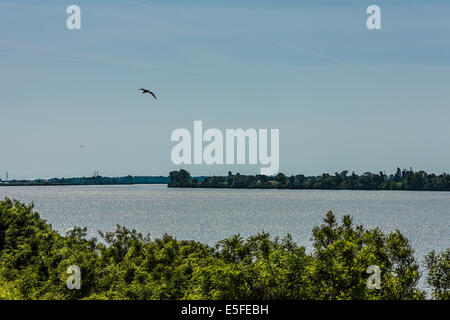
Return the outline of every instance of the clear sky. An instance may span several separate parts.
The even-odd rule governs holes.
[[[177,128],[193,129],[193,120],[202,120],[204,128],[255,128],[280,129],[280,171],[284,173],[318,174],[343,170],[392,172],[396,167],[420,169],[437,173],[450,172],[450,2],[433,0],[389,1],[241,1],[97,1],[91,0],[43,1],[1,0],[0,5],[0,175],[3,179],[7,170],[10,178],[30,178],[92,175],[96,169],[103,175],[167,175],[170,170],[179,169],[171,163],[170,152],[175,143],[170,141],[170,133]],[[260,165],[230,166],[184,166],[193,174],[226,174],[228,170],[254,174],[259,172]],[[369,31],[366,27],[366,7],[372,4],[381,6],[382,30]],[[68,30],[66,8],[72,4],[80,5],[82,13],[81,30]],[[141,86],[152,90],[158,95],[158,101],[137,91]]]

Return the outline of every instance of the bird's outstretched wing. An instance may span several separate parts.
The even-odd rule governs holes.
[[[152,92],[146,89],[142,88],[141,88],[137,90],[142,90],[142,93],[148,93],[152,95],[155,99],[157,99],[156,95]]]

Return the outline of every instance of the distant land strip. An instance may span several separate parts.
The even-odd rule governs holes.
[[[416,171],[397,168],[396,172],[388,175],[383,172],[375,173],[367,172],[361,175],[350,173],[346,170],[334,174],[324,173],[318,176],[306,176],[302,174],[287,176],[281,173],[275,176],[234,174],[229,171],[227,176],[203,176],[191,177],[190,173],[184,169],[170,172],[169,176],[136,176],[106,177],[98,175],[86,177],[57,178],[28,180],[22,179],[17,179],[5,181],[0,179],[0,186],[53,186],[76,185],[123,185],[146,184],[165,184],[169,187],[180,188],[230,188],[253,189],[311,189],[334,190],[405,190],[428,191],[450,191],[450,174],[444,173],[439,175],[429,174],[424,171]]]
[[[191,177],[189,172],[183,169],[170,172],[169,176],[170,180],[168,187],[201,188],[230,188],[253,189],[314,189],[337,190],[405,190],[428,191],[450,191],[450,175],[445,173],[439,175],[433,174],[429,174],[424,171],[416,171],[398,168],[395,172],[388,175],[383,172],[375,173],[367,172],[358,176],[355,172],[350,173],[346,170],[333,174],[325,173],[319,176],[306,176],[302,174],[287,176],[281,173],[275,176],[233,174],[229,171],[227,176],[217,176],[203,177],[199,179],[195,177]]]
[[[0,180],[0,186],[31,186],[62,185],[122,185],[145,184],[168,184],[170,181],[168,176],[131,176],[131,175],[119,177],[105,177],[98,175],[90,177],[55,178],[28,180],[12,180],[4,181]]]

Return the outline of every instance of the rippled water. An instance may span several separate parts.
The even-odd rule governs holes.
[[[122,186],[67,186],[25,187],[0,187],[0,198],[6,196],[28,202],[34,201],[36,210],[58,231],[63,232],[74,226],[87,226],[91,236],[97,236],[96,230],[110,231],[117,223],[144,233],[150,233],[152,238],[168,233],[180,239],[194,239],[211,245],[224,238],[237,233],[247,236],[263,230],[272,234],[282,236],[290,232],[296,242],[310,249],[310,239],[313,226],[320,224],[327,211],[331,210],[339,217],[345,214],[352,215],[355,223],[371,227],[379,227],[384,231],[392,231],[398,229],[409,238],[416,251],[416,256],[421,262],[425,254],[434,249],[441,250],[450,247],[449,231],[450,221],[450,192],[360,191],[292,190],[182,189],[171,189],[163,185],[126,185]]]

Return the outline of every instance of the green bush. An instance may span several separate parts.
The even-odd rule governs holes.
[[[433,289],[432,295],[435,299],[450,300],[450,248],[441,253],[437,254],[434,250],[428,254],[425,260],[425,264],[428,271],[426,279],[427,284]]]

